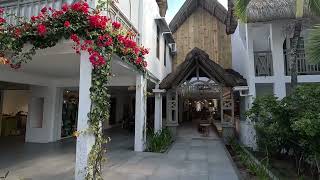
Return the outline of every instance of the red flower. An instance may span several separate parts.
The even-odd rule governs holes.
[[[95,52],[92,52],[89,58],[90,61],[94,67],[97,67],[105,64],[106,62],[103,56],[101,56],[98,52],[94,51]]]
[[[41,10],[42,13],[46,13],[47,11],[47,7],[43,7]]]
[[[113,22],[112,25],[115,29],[119,29],[121,27],[121,23],[117,22]]]
[[[138,57],[135,62],[136,64],[140,64],[141,63],[143,59],[140,57]]]
[[[14,34],[16,37],[20,37],[21,35],[21,30],[17,28],[16,30],[15,28]]]
[[[149,54],[149,50],[143,47],[141,49],[141,53],[143,56]]]
[[[71,24],[70,23],[69,21],[65,21],[64,23],[64,27],[69,28]]]
[[[79,44],[80,43],[80,39],[76,34],[72,34],[70,37],[75,43]]]
[[[89,16],[88,21],[89,19],[89,23],[92,28],[96,28],[105,29],[108,21],[110,20],[105,16],[95,15],[91,15],[93,16]]]
[[[0,8],[0,15],[4,14],[4,8]]]
[[[5,22],[6,24],[6,20],[5,19],[0,17],[0,25],[4,24]]]
[[[69,7],[70,6],[66,3],[64,3],[61,7],[61,8],[64,12],[68,11]]]
[[[43,34],[44,36],[47,31],[46,26],[42,24],[39,24],[37,28],[37,30],[40,36],[41,35],[42,36]]]
[[[65,13],[62,11],[55,11],[52,13],[52,17],[57,18],[63,14]]]
[[[72,10],[82,12],[86,14],[89,12],[89,7],[88,3],[80,1],[78,2],[77,2],[71,5],[71,8]]]
[[[146,61],[143,61],[142,64],[144,68],[146,68],[148,64]]]
[[[32,20],[33,22],[37,20],[39,18],[36,16],[32,16],[31,18],[31,22]]]

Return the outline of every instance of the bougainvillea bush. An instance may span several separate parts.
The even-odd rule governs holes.
[[[93,180],[103,179],[101,175],[101,167],[104,157],[105,150],[103,146],[107,141],[102,132],[101,124],[109,118],[109,97],[107,85],[111,72],[111,61],[114,54],[118,55],[124,61],[131,64],[143,74],[146,74],[147,63],[144,56],[148,54],[148,50],[140,46],[134,41],[135,35],[126,29],[118,22],[113,22],[107,17],[100,14],[101,10],[105,10],[104,6],[98,6],[101,8],[90,9],[88,3],[84,1],[80,1],[71,5],[63,4],[60,10],[56,10],[49,7],[42,8],[40,14],[29,19],[24,19],[20,17],[16,17],[18,24],[12,25],[7,23],[5,19],[1,17],[10,16],[15,16],[5,13],[3,9],[0,9],[0,64],[6,64],[16,69],[20,68],[23,64],[32,60],[32,56],[36,54],[36,50],[43,49],[54,46],[63,39],[69,39],[74,42],[73,50],[77,53],[89,52],[89,60],[92,65],[92,81],[90,89],[90,96],[92,105],[88,117],[88,122],[89,128],[81,132],[75,132],[76,137],[89,134],[95,136],[95,142],[89,154],[86,172],[86,179]],[[29,49],[25,49],[25,44],[31,45]],[[102,4],[109,1],[103,1]]]
[[[25,62],[32,59],[31,55],[35,55],[35,50],[42,49],[55,46],[61,39],[71,39],[75,44],[74,48],[77,53],[84,51],[89,52],[92,65],[96,67],[106,64],[106,61],[110,59],[109,55],[115,53],[122,57],[126,57],[126,60],[136,66],[139,70],[144,71],[148,64],[144,59],[144,55],[148,54],[148,50],[143,47],[138,46],[134,39],[135,34],[123,28],[119,22],[113,22],[107,17],[101,15],[99,9],[91,10],[87,2],[80,1],[71,5],[63,4],[60,10],[44,7],[38,16],[33,16],[29,21],[19,17],[17,19],[18,23],[14,25],[7,24],[5,18],[0,18],[0,56],[9,56],[7,63],[14,68],[18,68]],[[26,52],[23,48],[26,43],[30,43],[33,47]],[[0,15],[8,15],[1,8]]]

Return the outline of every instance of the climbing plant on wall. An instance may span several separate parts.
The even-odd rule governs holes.
[[[122,60],[133,65],[139,71],[146,73],[147,62],[145,60],[145,55],[149,53],[147,49],[138,45],[134,40],[135,34],[122,27],[121,23],[117,22],[113,22],[106,16],[101,15],[101,11],[106,10],[107,1],[102,2],[96,9],[91,9],[86,1],[80,1],[71,5],[63,4],[60,11],[49,7],[42,8],[40,14],[27,19],[20,17],[15,17],[18,22],[14,25],[7,23],[5,18],[0,18],[0,63],[8,65],[13,68],[18,69],[25,63],[31,61],[37,50],[53,47],[63,39],[71,39],[74,43],[73,49],[78,53],[89,53],[89,60],[92,65],[92,84],[90,90],[90,96],[92,103],[88,119],[89,128],[86,131],[74,133],[78,135],[87,133],[92,134],[95,138],[95,142],[89,155],[86,173],[86,179],[93,180],[102,179],[101,172],[101,163],[103,162],[105,150],[102,145],[107,142],[103,135],[101,124],[109,118],[109,98],[107,85],[111,72],[111,61],[114,54],[120,56]],[[2,9],[0,9],[0,17],[15,16],[8,14]],[[31,46],[24,46],[27,44]]]

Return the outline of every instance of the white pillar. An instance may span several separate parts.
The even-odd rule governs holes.
[[[282,33],[281,26],[281,24],[272,23],[271,25],[270,23],[270,41],[272,54],[273,62],[274,75],[275,79],[274,86],[274,95],[281,99],[285,97],[286,95],[285,74],[285,70],[283,50],[284,37]]]
[[[136,102],[135,109],[135,139],[134,150],[140,152],[141,152],[145,150],[146,135],[146,112],[147,114],[146,107],[146,98],[145,94],[147,89],[146,89],[147,84],[146,80],[144,76],[140,74],[139,73],[136,77],[136,99],[135,104]]]
[[[249,24],[246,24],[246,32],[247,42],[246,46],[248,59],[249,63],[248,61],[247,67],[246,69],[248,74],[247,77],[247,81],[249,88],[249,92],[250,96],[247,97],[246,109],[250,109],[256,95],[255,80],[255,72],[254,59],[253,36],[250,34],[252,34],[252,30]]]
[[[166,92],[164,91],[166,90],[154,89],[153,90],[153,91],[155,95],[155,102],[154,119],[154,131],[155,133],[162,129],[162,123],[163,125],[162,120],[162,93]]]
[[[79,96],[79,110],[77,128],[78,131],[84,131],[89,127],[87,121],[88,123],[88,114],[90,111],[91,102],[90,95],[91,79],[92,67],[89,61],[89,57],[88,53],[82,53],[80,59],[80,73]],[[88,156],[95,141],[94,135],[86,133],[87,134],[80,133],[79,137],[77,138],[76,153],[75,180],[85,180],[86,171]]]

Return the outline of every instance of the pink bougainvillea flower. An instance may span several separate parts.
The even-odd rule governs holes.
[[[72,10],[82,12],[86,14],[89,12],[89,6],[87,2],[86,2],[81,1],[77,2],[71,5],[71,8]]]
[[[149,50],[143,47],[141,49],[141,53],[143,56],[149,54]]]
[[[72,41],[73,40],[75,43],[80,44],[80,39],[76,34],[72,34],[70,37]]]
[[[38,34],[42,36],[46,34],[47,33],[47,29],[45,25],[41,24],[39,24],[37,28]]]
[[[140,63],[141,63],[143,59],[140,57],[138,57],[135,62],[138,66]]]
[[[0,25],[4,24],[5,22],[6,24],[6,20],[4,18],[0,18]]]
[[[64,12],[68,11],[69,7],[70,6],[66,3],[64,3],[61,7],[61,8]]]
[[[144,62],[142,64],[144,68],[146,68],[148,64],[146,61],[142,61]]]
[[[119,29],[121,27],[121,23],[117,22],[113,22],[112,25],[115,29]]]
[[[88,21],[89,19],[89,23],[92,28],[96,28],[105,29],[108,21],[110,20],[105,16],[95,15],[91,15],[93,16],[89,16]]]
[[[17,28],[14,30],[14,34],[16,37],[20,37],[21,35],[21,30]]]
[[[47,7],[43,7],[41,10],[42,13],[46,13],[47,11]]]
[[[89,58],[90,61],[94,67],[96,67],[104,65],[106,62],[103,56],[101,56],[98,52],[94,51],[95,52],[92,52]]]
[[[4,8],[0,8],[0,15],[4,14],[5,11]]]
[[[36,16],[32,16],[31,18],[31,22],[32,20],[33,22],[37,20],[39,18]]]
[[[64,27],[69,28],[71,24],[70,23],[69,21],[65,21],[64,23]]]

